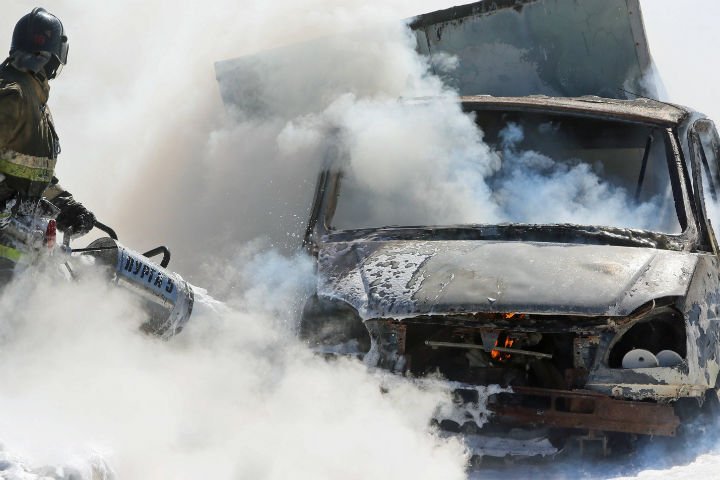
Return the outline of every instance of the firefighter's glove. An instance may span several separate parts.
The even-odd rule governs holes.
[[[71,228],[74,235],[84,235],[94,228],[95,216],[82,203],[75,201],[71,194],[64,192],[51,201],[51,202],[61,210],[56,220],[58,229],[64,232]]]

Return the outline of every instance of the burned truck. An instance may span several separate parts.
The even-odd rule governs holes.
[[[457,100],[416,100],[417,109],[431,102],[450,101],[474,123],[496,165],[483,178],[480,210],[513,205],[516,215],[463,217],[447,207],[441,217],[424,208],[401,208],[417,200],[398,195],[391,184],[358,177],[342,148],[330,156],[319,176],[303,246],[317,260],[318,288],[304,310],[299,332],[319,353],[357,355],[371,366],[411,378],[440,377],[453,389],[458,405],[477,405],[483,387],[499,385],[488,398],[489,422],[477,422],[477,417],[437,419],[442,430],[461,434],[480,456],[501,444],[522,455],[551,455],[573,442],[600,444],[605,454],[612,446],[641,437],[674,437],[689,420],[718,407],[720,328],[717,321],[720,281],[718,246],[711,222],[718,212],[720,138],[711,120],[691,109],[659,101],[652,81],[652,65],[638,0],[500,0],[480,2],[420,16],[407,22],[435,74],[459,93]],[[303,45],[217,64],[218,77],[225,101],[240,110],[263,114],[289,103],[278,101],[279,91],[252,80],[291,72]],[[457,68],[443,69],[437,58],[454,58]],[[430,203],[443,206],[447,199],[437,195]],[[308,95],[321,94],[323,89],[308,88]],[[572,205],[594,205],[577,212]]]
[[[452,384],[459,404],[478,402],[477,386],[499,385],[507,390],[489,397],[490,422],[479,426],[471,414],[464,421],[437,419],[444,430],[462,433],[478,454],[487,454],[499,438],[506,445],[524,444],[519,454],[542,455],[560,451],[570,439],[598,442],[606,454],[612,445],[629,443],[638,436],[675,436],[685,421],[717,407],[720,348],[717,316],[720,275],[717,244],[710,218],[717,210],[719,138],[712,121],[691,110],[641,96],[654,94],[641,78],[649,63],[637,2],[575,2],[575,15],[603,8],[605,21],[621,31],[613,40],[625,38],[635,46],[626,62],[616,60],[629,50],[621,50],[601,71],[586,62],[565,71],[568,75],[541,76],[549,70],[539,67],[537,81],[512,86],[517,77],[472,68],[481,52],[498,48],[497,36],[529,31],[522,28],[502,33],[511,21],[538,26],[541,17],[564,2],[511,2],[493,10],[486,1],[417,18],[412,24],[426,53],[443,48],[465,60],[466,68],[455,78],[458,90],[492,94],[459,98],[460,108],[473,119],[489,146],[509,169],[513,157],[532,155],[534,160],[488,177],[489,198],[499,203],[523,189],[539,188],[532,175],[555,175],[555,188],[563,188],[562,174],[583,171],[612,192],[623,192],[623,206],[598,204],[598,209],[623,209],[603,218],[592,214],[582,221],[547,204],[546,213],[501,223],[444,222],[377,205],[377,195],[341,160],[330,162],[320,176],[305,240],[306,249],[317,258],[318,291],[305,309],[300,333],[320,351],[357,352],[369,365],[414,378],[437,374]],[[527,47],[535,41],[515,35],[511,44],[536,66],[556,55],[575,63],[574,44],[561,53]],[[525,193],[525,201],[547,202],[553,196]],[[519,186],[517,168],[526,170]],[[523,94],[506,96],[507,88]],[[508,143],[512,131],[522,133]],[[588,195],[581,187],[573,195]]]
[[[509,125],[522,126],[526,133],[519,148],[541,154],[571,168],[587,167],[609,184],[631,193],[629,203],[641,211],[641,217],[627,218],[621,226],[558,223],[452,224],[407,225],[399,218],[387,224],[374,224],[373,200],[342,166],[331,163],[320,177],[305,246],[317,259],[319,279],[317,293],[305,308],[301,332],[319,351],[355,351],[372,366],[415,377],[440,374],[472,403],[474,387],[499,384],[509,390],[490,399],[493,422],[545,432],[554,443],[557,437],[605,440],[614,433],[674,437],[683,419],[717,404],[720,349],[717,315],[720,278],[717,244],[708,215],[717,203],[719,139],[711,120],[684,108],[651,100],[615,100],[596,97],[479,97],[461,97],[462,110],[472,115],[488,144],[501,150],[502,132]],[[475,433],[484,431],[470,419],[464,424],[443,425],[450,430]]]

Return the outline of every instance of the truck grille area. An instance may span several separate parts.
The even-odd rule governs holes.
[[[471,416],[462,421],[437,418],[438,424],[443,430],[465,434],[483,431],[503,425],[509,429],[516,428],[579,432],[615,432],[646,435],[674,436],[680,421],[671,405],[619,399],[584,389],[589,371],[596,359],[602,336],[613,336],[614,332],[595,330],[568,332],[513,330],[486,326],[450,325],[446,322],[371,320],[366,322],[373,345],[365,361],[393,372],[418,378],[436,375],[468,387],[454,390],[455,401],[458,406],[476,404],[480,399],[472,387],[497,385],[505,389],[486,398],[490,424],[474,425]]]

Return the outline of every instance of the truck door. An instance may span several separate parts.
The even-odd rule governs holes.
[[[718,247],[713,228],[713,224],[720,225],[720,137],[712,121],[708,119],[700,119],[694,123],[689,132],[689,141],[692,158],[693,172],[693,186],[700,230],[707,235],[713,252],[718,254]]]

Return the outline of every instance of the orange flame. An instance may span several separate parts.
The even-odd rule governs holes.
[[[496,350],[492,350],[490,354],[492,359],[493,360],[502,362],[507,360],[511,358],[510,354],[502,352]],[[511,348],[516,341],[507,336],[505,336],[503,348]],[[494,346],[497,347],[499,346],[500,336],[496,341]]]

